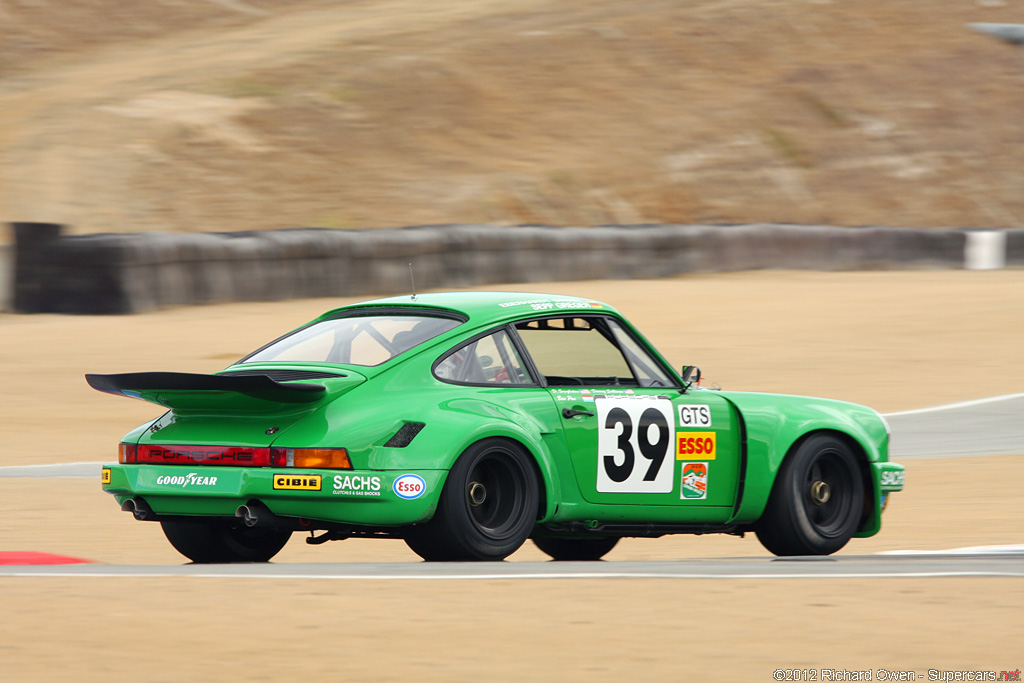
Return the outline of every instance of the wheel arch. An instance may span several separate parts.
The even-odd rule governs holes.
[[[543,434],[531,432],[512,422],[501,421],[477,425],[463,434],[457,442],[449,442],[446,455],[441,468],[445,470],[445,474],[439,487],[443,487],[454,464],[474,444],[491,439],[496,439],[510,443],[522,449],[527,455],[538,481],[538,523],[546,520],[554,515],[558,507],[560,479],[551,454]]]
[[[881,511],[878,496],[876,464],[888,460],[888,432],[883,419],[872,409],[856,404],[821,399],[763,394],[733,394],[727,396],[742,415],[746,429],[747,469],[742,496],[731,523],[751,524],[762,516],[783,462],[812,435],[825,433],[831,434],[842,440],[854,453],[864,483],[865,507],[856,536],[870,536],[878,530]]]
[[[552,473],[541,466],[541,459],[524,440],[518,439],[511,436],[492,436],[474,441],[466,446],[459,454],[456,460],[469,448],[482,441],[489,440],[502,441],[521,448],[527,455],[538,483],[538,504],[537,519],[538,523],[548,518],[554,513],[554,509],[548,511],[548,501],[553,501],[555,510],[557,507],[557,497],[548,491]],[[444,480],[447,481],[447,474]]]

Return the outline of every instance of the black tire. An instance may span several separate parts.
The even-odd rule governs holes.
[[[470,446],[458,459],[452,468],[443,487],[434,517],[427,523],[409,528],[405,540],[410,548],[426,561],[500,561],[520,548],[534,528],[538,510],[538,480],[531,457],[523,448],[513,442],[502,439],[486,439]]]
[[[616,537],[592,538],[573,538],[539,537],[532,540],[538,548],[556,561],[595,561],[600,559],[614,548],[620,539]]]
[[[838,551],[848,542],[857,528],[864,509],[864,484],[855,455],[844,441],[829,434],[816,434],[806,439],[784,462],[778,474],[765,511],[755,528],[758,539],[769,551],[780,556],[807,555],[826,555]]]
[[[259,527],[249,528],[238,522],[221,520],[173,521],[164,520],[160,522],[165,535],[175,549],[183,555],[196,563],[266,562],[279,552],[290,538],[292,531]]]

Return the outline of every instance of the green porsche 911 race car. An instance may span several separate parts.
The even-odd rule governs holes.
[[[484,292],[402,296],[346,306],[329,312],[213,375],[155,372],[85,376],[94,389],[155,402],[168,412],[128,433],[119,445],[118,462],[102,468],[102,487],[138,519],[158,521],[174,548],[195,562],[268,561],[295,531],[306,531],[310,544],[359,536],[401,538],[426,561],[502,560],[531,538],[541,550],[557,560],[595,560],[608,553],[621,537],[754,532],[765,547],[777,555],[822,555],[840,550],[851,538],[877,534],[888,495],[903,488],[904,467],[888,461],[889,426],[877,412],[859,405],[815,398],[701,389],[696,367],[677,373],[617,310],[594,300],[554,295]]]

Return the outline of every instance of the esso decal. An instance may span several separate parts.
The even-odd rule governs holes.
[[[885,487],[901,487],[904,485],[905,473],[904,471],[883,471],[881,474],[881,485]]]
[[[712,420],[709,405],[681,405],[678,407],[679,413],[679,425],[682,427],[712,427]]]
[[[677,444],[676,457],[680,460],[687,460],[697,456],[707,460],[716,460],[717,432],[711,432],[677,432]]]
[[[595,402],[598,424],[598,455],[596,488],[598,492],[619,493],[671,493],[674,485],[674,425],[673,404],[668,400],[660,398],[612,398],[598,397]]]
[[[393,484],[393,490],[396,495],[403,499],[410,500],[418,498],[426,492],[426,485],[424,479],[418,475],[412,474],[406,474],[397,478]]]

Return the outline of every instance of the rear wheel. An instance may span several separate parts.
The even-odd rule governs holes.
[[[765,511],[755,528],[759,540],[770,551],[779,556],[806,555],[826,555],[837,551],[849,541],[858,526],[864,506],[864,486],[856,458],[847,444],[838,438],[827,434],[817,434],[808,438],[786,460],[780,469]]]
[[[162,530],[174,548],[195,563],[266,562],[279,552],[290,538],[292,531],[259,527],[249,528],[240,523],[218,520],[176,521],[161,521]]]
[[[557,561],[597,561],[612,550],[619,541],[619,537],[591,538],[562,538],[540,537],[532,539],[536,546],[542,551]]]
[[[406,542],[412,550],[427,561],[452,561],[471,560],[500,561],[517,550],[525,541],[533,529],[538,511],[538,482],[531,457],[518,444],[502,439],[487,439],[470,446],[459,458],[452,468],[444,485],[434,517],[427,523],[410,528],[406,536]]]

